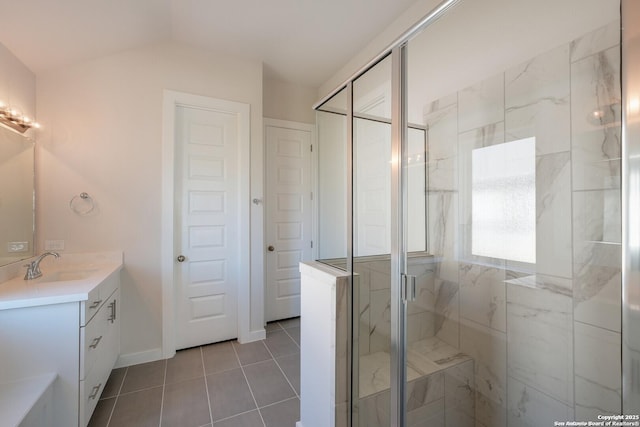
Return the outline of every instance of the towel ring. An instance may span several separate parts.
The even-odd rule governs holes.
[[[87,215],[93,211],[95,207],[94,201],[90,195],[85,192],[83,192],[78,195],[73,196],[69,203],[69,205],[72,211],[79,215]],[[80,204],[81,200],[86,207],[83,209],[81,209]]]

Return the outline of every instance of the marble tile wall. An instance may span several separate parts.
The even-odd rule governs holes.
[[[621,412],[620,320],[621,316],[621,236],[620,207],[621,105],[619,34],[619,23],[615,22],[573,42],[571,46],[571,108],[573,187],[573,295],[575,342],[575,419],[588,421],[598,414],[617,414]]]
[[[474,402],[473,361],[469,360],[463,363],[444,369],[432,374],[408,382],[407,390],[407,426],[412,427],[474,427]],[[390,422],[390,393],[388,389],[372,395],[361,398],[357,407],[358,419],[358,425],[369,427],[387,427]]]
[[[359,325],[359,355],[363,356],[378,352],[385,352],[389,353],[391,324],[390,260],[388,256],[373,256],[354,259],[354,271],[358,276],[360,320]],[[410,343],[434,336],[434,330],[436,321],[435,308],[436,304],[433,257],[424,255],[410,256],[408,263],[409,273],[416,276],[416,300],[410,305],[408,313],[408,339]]]
[[[429,252],[433,254],[434,334],[474,358],[475,425],[488,427],[548,425],[555,420],[590,420],[597,414],[620,413],[620,254],[620,139],[619,22],[613,23],[446,97],[425,106],[424,118],[428,128],[429,176],[428,194],[429,224]],[[536,137],[536,264],[474,256],[471,251],[471,150],[530,137]]]
[[[458,187],[458,146],[457,142],[458,126],[458,100],[457,93],[431,103],[428,107],[425,116],[429,139],[428,148],[428,191],[427,195],[428,221],[428,252],[434,256],[434,271],[435,313],[434,332],[436,336],[452,346],[459,347],[459,291],[458,236],[459,230],[457,222],[459,206]]]
[[[575,386],[576,394],[575,415],[578,420],[590,420],[600,414],[621,412],[621,383],[620,366],[612,363],[602,363],[602,361],[613,360],[621,360],[621,338],[619,333],[579,322],[575,322],[575,344],[576,348],[575,363]]]
[[[573,406],[573,334],[572,299],[567,287],[569,280],[536,275],[537,283],[514,279],[507,286],[507,321],[509,325],[507,333],[508,348],[507,355],[507,371],[509,377],[535,389],[554,400],[569,406]]]

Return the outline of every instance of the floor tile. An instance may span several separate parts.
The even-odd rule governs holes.
[[[268,361],[247,366],[244,369],[248,381],[259,408],[260,407],[282,401],[295,396],[295,393],[276,364],[272,359]]]
[[[161,387],[157,387],[119,396],[114,409],[111,420],[109,425],[115,427],[158,427],[160,419],[160,412],[163,388]]]
[[[120,391],[127,368],[119,368],[113,370],[110,375],[101,395],[100,398],[103,399],[117,396]]]
[[[267,339],[246,344],[230,341],[179,351],[172,359],[146,363],[113,370],[91,419],[87,427],[172,427],[235,427],[294,426],[299,417],[300,369],[300,350],[299,346],[300,326],[299,317],[267,324]]]
[[[266,345],[274,357],[278,357],[295,353],[300,351],[297,345],[289,336],[285,331],[275,331],[267,334],[265,342]]]
[[[230,417],[256,408],[252,395],[241,369],[235,369],[233,370],[206,376],[210,399],[212,416],[214,421]]]
[[[138,365],[130,366],[127,370],[122,388],[120,393],[126,393],[159,386],[163,386],[166,361],[164,360],[159,361],[151,362]]]
[[[93,414],[87,427],[107,427],[111,414],[117,398],[113,397],[115,398],[101,399],[97,404]]]
[[[197,347],[176,352],[176,355],[172,358],[167,360],[165,383],[168,384],[196,378],[204,376],[204,372],[201,349]]]
[[[300,327],[300,319],[301,318],[297,317],[295,318],[280,320],[278,323],[284,328]]]
[[[298,395],[300,394],[300,356],[299,352],[294,354],[280,357],[276,359],[278,364],[293,387]]]
[[[291,338],[295,341],[298,346],[300,346],[300,327],[291,327],[293,328],[288,328],[285,330]]]
[[[240,366],[231,342],[223,342],[202,347],[202,352],[204,364],[205,372],[207,375],[213,373],[220,372],[236,368]]]
[[[282,328],[278,322],[277,321],[273,322],[268,322],[265,328],[266,332],[271,332],[277,330],[281,330]]]
[[[165,386],[162,413],[162,427],[199,427],[211,421],[204,377],[173,383]]]
[[[300,404],[298,398],[295,398],[260,409],[260,411],[264,420],[266,427],[295,427],[296,422],[300,420]]]
[[[264,427],[261,417],[257,410],[253,410],[231,418],[214,423],[214,427]]]
[[[233,342],[233,345],[238,355],[241,364],[244,365],[255,363],[271,359],[271,356],[267,349],[262,341],[253,342],[244,344],[240,344],[236,342]]]

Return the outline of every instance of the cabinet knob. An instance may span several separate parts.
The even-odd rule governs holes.
[[[273,252],[275,250],[274,246],[270,245],[271,246],[267,246],[269,247],[267,248],[269,252]]]
[[[186,259],[187,258],[183,255],[179,255],[177,258],[177,261],[181,263],[185,261]]]

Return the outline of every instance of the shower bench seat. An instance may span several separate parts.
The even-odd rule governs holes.
[[[474,426],[474,363],[472,358],[437,337],[430,337],[409,344],[407,351],[407,398],[408,426],[454,426],[459,427]],[[359,426],[380,427],[388,425],[390,401],[390,356],[388,352],[380,351],[359,357],[359,401],[357,407]]]

